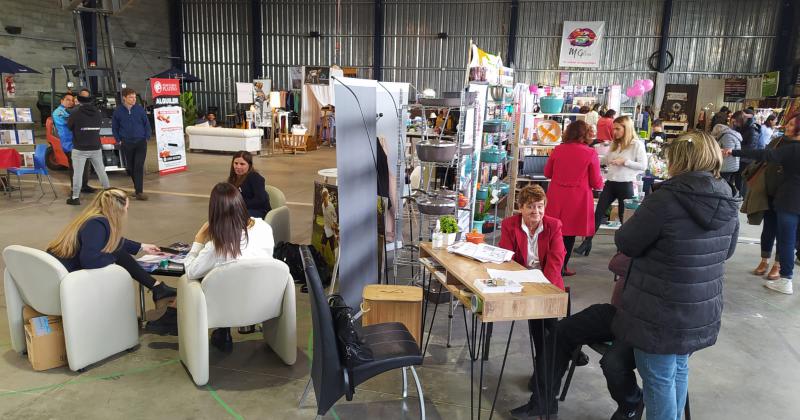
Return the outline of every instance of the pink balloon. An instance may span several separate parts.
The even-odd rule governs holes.
[[[644,80],[642,79],[636,79],[633,86],[639,86],[643,85]]]
[[[634,93],[634,86],[631,86],[626,89],[625,95],[629,97],[631,97],[635,96]]]
[[[632,87],[633,93],[632,91],[633,95],[631,96],[637,97],[642,95],[645,93],[644,86],[640,85],[637,85]]]
[[[647,92],[651,91],[652,90],[654,86],[654,82],[652,80],[648,79],[644,79],[643,81],[642,79],[642,86],[644,87],[644,91]]]

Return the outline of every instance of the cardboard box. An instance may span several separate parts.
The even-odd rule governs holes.
[[[67,359],[62,321],[60,316],[47,316],[39,313],[26,305],[23,309],[24,326],[28,357],[34,370],[39,371],[46,370],[66,365]]]

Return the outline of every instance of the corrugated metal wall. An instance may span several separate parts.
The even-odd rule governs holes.
[[[557,84],[560,71],[570,71],[570,84],[603,86],[617,83],[627,85],[640,78],[654,78],[655,74],[648,66],[648,59],[658,48],[664,0],[520,0],[515,64],[519,81]],[[469,39],[473,40],[484,50],[507,56],[511,0],[384,0],[383,80],[410,82],[419,89],[432,88],[438,92],[459,90],[464,79]],[[674,56],[674,64],[669,71],[667,83],[696,83],[701,76],[751,75],[770,70],[777,29],[780,0],[675,0],[671,25],[669,49]],[[208,101],[220,101],[232,92],[232,82],[249,80],[250,6],[247,0],[210,1],[184,0],[184,39],[188,69],[207,80],[200,92],[210,92]],[[261,0],[263,35],[263,75],[273,79],[273,87],[288,88],[288,66],[327,65],[336,62],[337,2],[329,0]],[[340,5],[340,66],[359,68],[359,77],[370,77],[373,63],[374,1],[366,0],[343,0]],[[558,69],[558,56],[562,23],[566,20],[601,20],[607,23],[602,66],[596,70]],[[309,37],[311,31],[320,32],[320,38]],[[445,40],[436,36],[442,32],[448,34]]]
[[[250,3],[246,0],[183,0],[183,39],[186,64],[186,71],[203,79],[202,83],[193,84],[187,88],[195,93],[198,109],[206,109],[210,106],[217,106],[220,110],[220,117],[234,109],[235,95],[235,82],[251,81],[250,67],[252,60],[251,54]]]
[[[337,62],[337,39],[340,47],[338,64],[343,67],[357,67],[359,77],[371,78],[373,60],[374,2],[367,0],[343,0],[339,6],[341,18],[337,24],[337,3],[333,1],[317,1],[307,0],[301,1],[280,0],[276,1],[262,1],[261,5],[263,28],[263,76],[272,79],[273,85],[281,89],[289,89],[288,67],[308,65],[327,66]],[[320,33],[319,38],[313,38],[308,35],[313,31]]]
[[[461,90],[465,79],[467,62],[467,50],[471,39],[487,52],[499,53],[504,57],[507,53],[510,13],[510,1],[485,0],[481,1],[429,0],[415,1],[387,0],[384,7],[384,41],[383,78],[388,81],[409,82],[420,90],[431,88],[438,92]],[[442,32],[447,33],[447,39],[439,39],[437,35]]]

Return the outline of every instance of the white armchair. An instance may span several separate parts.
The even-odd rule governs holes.
[[[3,255],[6,266],[4,275],[5,295],[12,348],[20,354],[26,351],[22,308],[26,304],[42,314],[62,317],[68,363],[71,370],[76,371],[119,352],[135,347],[139,340],[135,304],[134,290],[131,286],[131,277],[123,268],[113,265],[98,269],[82,270],[69,273],[56,258],[41,250],[15,245],[4,248]]]
[[[275,244],[282,242],[291,242],[291,223],[290,212],[286,204],[286,198],[282,191],[271,185],[266,185],[266,190],[269,196],[271,211],[265,216],[264,220],[269,224],[272,229]]]
[[[190,280],[184,275],[179,281],[177,302],[178,312],[179,352],[181,360],[198,386],[206,384],[209,378],[209,328],[240,327],[262,322],[265,343],[288,365],[296,363],[297,351],[295,293],[294,284],[287,266],[281,261],[266,258],[241,260],[215,268],[202,281]]]

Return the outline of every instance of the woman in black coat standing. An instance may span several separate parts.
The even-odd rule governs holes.
[[[783,176],[776,192],[772,203],[775,211],[777,223],[777,246],[778,260],[780,264],[780,279],[766,282],[765,287],[784,294],[793,294],[793,284],[794,254],[797,247],[797,233],[800,226],[800,114],[796,114],[787,118],[780,147],[760,150],[724,150],[723,154],[780,164]]]
[[[232,161],[228,182],[238,188],[241,193],[251,217],[263,219],[271,209],[268,193],[265,188],[265,181],[264,177],[254,170],[252,162],[252,154],[246,151],[239,151],[234,154]]]
[[[694,132],[675,139],[667,150],[669,179],[645,199],[640,207],[615,235],[615,242],[620,252],[632,258],[620,308],[611,326],[615,337],[633,346],[637,366],[643,381],[644,399],[648,420],[676,420],[684,410],[688,386],[688,357],[694,352],[714,344],[720,329],[723,298],[724,263],[734,252],[739,227],[737,200],[731,197],[731,188],[720,176],[722,153],[716,141],[706,133]]]

